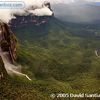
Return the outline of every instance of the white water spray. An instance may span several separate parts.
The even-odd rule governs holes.
[[[9,57],[9,53],[7,52],[3,52],[0,46],[0,56],[1,56],[6,70],[9,75],[17,74],[15,75],[17,75],[26,77],[27,79],[31,81],[32,80],[28,77],[29,76],[20,72],[21,66],[16,66],[12,64]]]

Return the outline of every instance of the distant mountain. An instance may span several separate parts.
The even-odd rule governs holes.
[[[20,27],[20,28],[28,25],[29,24],[33,23],[33,24],[37,26],[43,24],[43,23],[47,23],[48,21],[52,16],[34,16],[30,14],[31,15],[25,16],[14,15],[16,16],[16,19],[12,19],[10,23],[9,24],[11,28],[16,28]]]
[[[15,18],[16,19],[10,19],[12,20],[8,23],[11,28],[16,28],[21,27],[19,28],[29,25],[27,24],[32,24],[32,23],[37,26],[41,25],[42,24],[48,23],[49,19],[54,16],[54,13],[51,14],[53,15],[46,15],[40,16],[42,15],[38,16],[40,15],[36,15],[32,13],[24,15],[17,14],[14,14]],[[53,13],[51,6],[52,5],[48,2],[43,2],[45,3],[41,6],[45,7],[43,6],[48,7]],[[34,11],[34,7],[33,6],[28,9],[28,10],[33,9]],[[26,12],[28,12],[27,9]]]

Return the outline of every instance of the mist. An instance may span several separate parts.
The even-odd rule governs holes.
[[[95,5],[95,3],[93,2],[89,2],[89,0],[84,2],[83,0],[74,0],[76,1],[72,3],[68,3],[64,4],[65,3],[54,4],[53,3],[52,8],[55,14],[55,18],[56,17],[61,20],[69,22],[82,23],[92,23],[96,21],[100,21],[100,6]]]

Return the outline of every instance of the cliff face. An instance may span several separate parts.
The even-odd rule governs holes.
[[[9,23],[11,27],[11,28],[22,27],[28,24],[33,23],[33,24],[38,26],[39,25],[47,23],[51,17],[52,16],[34,16],[30,14],[31,15],[25,16],[21,16],[15,15],[16,19],[12,19],[10,23]]]
[[[9,57],[12,63],[14,63],[14,62],[16,59],[16,46],[17,42],[16,38],[14,34],[10,29],[6,23],[0,22],[0,47],[3,52],[8,52],[9,53]]]
[[[3,77],[4,80],[5,77],[3,76],[7,75],[7,71],[6,71],[2,57],[2,50],[4,53],[8,53],[8,57],[9,57],[11,63],[14,63],[16,59],[16,47],[17,41],[14,35],[14,33],[12,33],[12,32],[6,23],[0,22],[0,81]]]

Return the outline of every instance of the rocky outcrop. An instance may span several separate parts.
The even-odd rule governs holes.
[[[6,23],[0,22],[0,46],[2,50],[2,51],[7,52],[9,53],[9,57],[12,63],[14,63],[16,59],[16,50],[17,40],[14,34],[10,29]]]
[[[44,6],[48,7],[51,11],[53,11],[51,7],[51,6],[50,2],[46,1],[45,1],[43,5]]]

